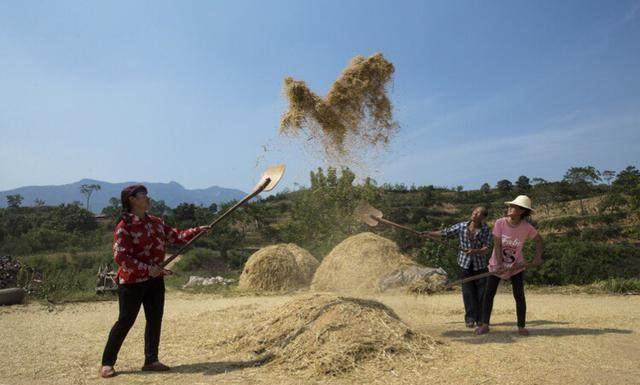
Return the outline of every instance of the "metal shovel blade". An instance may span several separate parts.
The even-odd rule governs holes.
[[[370,226],[375,226],[379,223],[377,219],[383,217],[383,213],[379,210],[373,207],[365,202],[361,202],[357,207],[355,211],[355,215],[362,221]]]
[[[284,174],[285,168],[285,164],[276,165],[270,166],[266,169],[261,178],[254,189],[254,191],[260,189],[267,182],[266,186],[261,189],[261,191],[269,191],[273,189],[279,182]]]

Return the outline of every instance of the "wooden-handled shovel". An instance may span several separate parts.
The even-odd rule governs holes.
[[[223,219],[242,205],[260,193],[266,191],[272,190],[278,183],[284,174],[285,168],[285,164],[281,164],[268,167],[255,187],[252,192],[242,199],[220,216],[215,219],[208,227],[210,229]],[[168,258],[163,261],[159,266],[164,268],[202,235],[207,232],[201,232],[184,245],[178,251]]]
[[[381,223],[406,231],[410,232],[418,236],[421,236],[421,233],[415,230],[410,228],[385,219],[383,217],[383,213],[379,210],[373,207],[364,201],[363,203],[359,204],[355,211],[355,215],[363,222],[370,226],[374,227]]]
[[[473,281],[493,275],[497,275],[497,272],[487,272],[478,274],[462,279],[449,283],[445,285],[445,289],[451,288],[451,287],[469,282]],[[525,270],[535,269],[541,265],[530,262],[526,262],[523,266]]]

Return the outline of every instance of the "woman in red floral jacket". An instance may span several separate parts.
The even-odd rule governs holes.
[[[119,267],[117,275],[118,279],[119,317],[111,330],[103,354],[100,375],[104,377],[111,377],[115,375],[114,365],[119,351],[129,330],[133,326],[141,305],[144,307],[146,321],[145,334],[145,363],[141,370],[158,371],[170,370],[169,367],[159,362],[158,353],[164,304],[165,289],[163,276],[171,272],[159,266],[165,257],[165,244],[184,244],[198,234],[209,230],[208,225],[181,231],[166,225],[160,218],[146,214],[151,204],[144,185],[131,185],[122,190],[121,197],[123,214],[115,229],[113,246],[114,258]]]

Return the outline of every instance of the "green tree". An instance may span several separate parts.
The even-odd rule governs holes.
[[[376,202],[379,198],[379,190],[377,186],[377,182],[373,179],[368,177],[365,180],[361,190],[360,198],[365,201],[370,202]],[[432,198],[432,191],[428,189],[420,189],[420,203],[427,206]]]
[[[197,220],[196,216],[197,206],[191,203],[182,203],[173,210],[173,215],[174,219],[180,227],[192,227],[197,225]]]
[[[206,238],[205,242],[208,247],[220,252],[224,264],[229,265],[229,253],[231,250],[241,248],[249,228],[247,224],[250,220],[250,215],[247,213],[255,203],[251,203],[243,207],[239,208],[231,215],[218,223]],[[194,205],[182,204],[187,212],[191,212],[191,207],[194,207],[194,215],[198,224],[203,224],[212,222],[214,217],[209,208],[200,208]],[[234,205],[237,201],[231,201],[224,204],[220,205],[219,210],[221,213],[225,212]]]
[[[601,180],[600,172],[592,166],[585,167],[570,167],[563,177],[563,181],[570,184],[579,185],[592,185]]]
[[[566,191],[571,196],[574,198],[580,197],[580,206],[582,215],[586,215],[587,211],[584,204],[584,195],[589,192],[591,186],[593,186],[596,182],[601,181],[600,171],[591,166],[585,167],[571,167],[565,174],[562,181],[568,185]]]
[[[105,206],[102,210],[102,214],[103,214],[109,217],[113,220],[117,219],[120,215],[122,211],[122,207],[120,199],[113,197],[111,197],[107,206]]]
[[[54,209],[49,218],[49,225],[53,228],[58,230],[72,232],[76,231],[83,232],[91,231],[97,229],[97,223],[94,214],[77,204],[62,204]]]
[[[613,181],[613,186],[620,191],[627,191],[636,187],[640,184],[640,171],[636,167],[632,166],[628,166],[618,174],[617,178]]]
[[[159,200],[157,201],[151,198],[150,199],[151,207],[149,211],[150,214],[163,218],[170,214],[171,210],[172,209],[168,206],[167,206],[164,200]]]
[[[12,195],[8,195],[6,196],[7,204],[9,208],[18,208],[20,207],[22,203],[24,198],[19,194],[16,194]]]
[[[531,182],[534,186],[547,184],[549,182],[543,178],[539,177],[535,177],[531,179]]]
[[[91,196],[95,190],[96,191],[97,191],[101,189],[101,185],[97,184],[84,184],[80,186],[80,190],[82,194],[86,196],[86,209],[90,211],[90,207],[89,205]]]
[[[605,211],[618,212],[623,207],[627,204],[627,201],[622,194],[614,192],[606,195],[599,204],[598,208],[599,208],[600,212],[607,212]]]
[[[339,173],[333,168],[329,168],[326,173],[320,168],[310,174],[311,188],[297,190],[290,213],[290,218],[284,226],[281,232],[282,239],[286,242],[294,242],[308,249],[319,258],[323,257],[330,249],[349,235],[353,234],[359,224],[352,214],[359,201],[365,197],[369,199],[375,198],[373,182],[366,183],[362,186],[354,185],[355,174],[348,169],[344,169]],[[375,205],[375,201],[368,201]]]
[[[513,185],[511,181],[504,179],[497,182],[496,187],[500,192],[505,193],[511,192],[513,188]]]
[[[611,184],[611,180],[616,176],[616,172],[612,170],[604,170],[602,173],[602,177],[606,182],[609,186]]]
[[[521,191],[525,192],[530,190],[531,188],[530,179],[523,175],[518,178],[518,179],[515,184],[517,188]]]
[[[484,183],[481,187],[480,190],[483,195],[487,195],[491,192],[491,188],[489,184],[488,183]]]
[[[556,194],[556,186],[542,178],[532,178],[533,185],[531,189],[531,195],[534,200],[538,206],[542,206],[547,215],[551,214],[550,213],[550,204],[554,202],[554,198]]]

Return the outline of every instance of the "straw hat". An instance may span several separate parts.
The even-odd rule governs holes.
[[[529,210],[534,211],[531,206],[531,200],[528,196],[524,195],[518,195],[514,200],[509,202],[505,202],[505,204],[510,205],[515,205]]]

